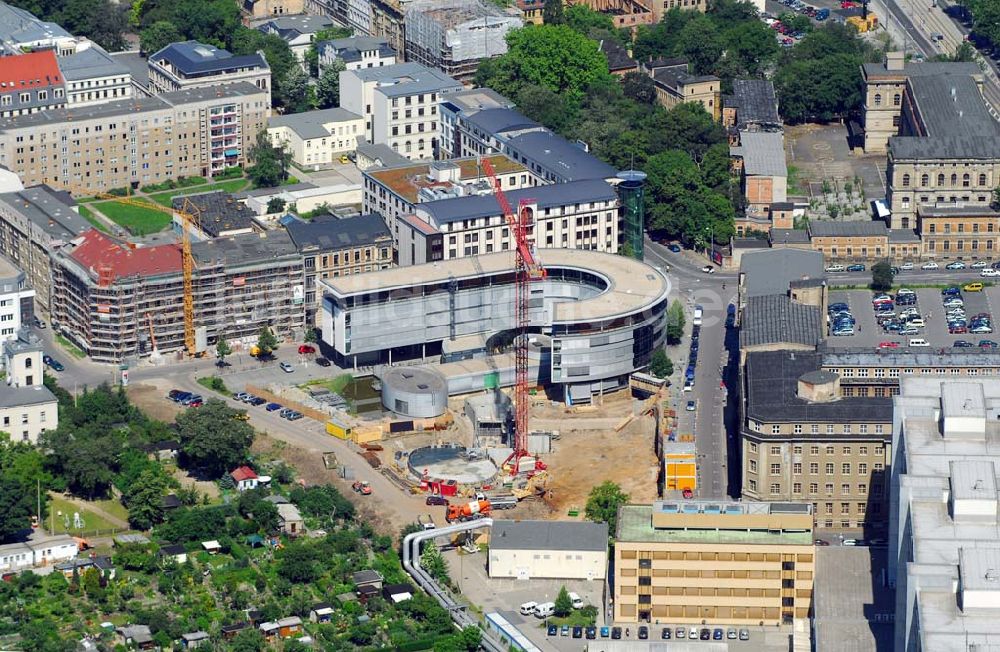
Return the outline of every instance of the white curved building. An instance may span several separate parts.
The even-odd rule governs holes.
[[[483,357],[514,328],[514,277],[512,252],[502,252],[408,267],[393,268],[365,274],[322,280],[323,302],[322,321],[324,341],[333,348],[336,361],[343,366],[376,365],[415,359],[447,362]],[[626,385],[630,373],[647,366],[653,351],[663,343],[669,283],[659,270],[630,258],[592,251],[565,249],[539,249],[537,254],[546,271],[546,278],[532,283],[530,303],[531,333],[546,336],[534,338],[550,348],[542,359],[550,364],[547,375],[553,385],[563,386],[566,400],[587,402],[592,395]]]

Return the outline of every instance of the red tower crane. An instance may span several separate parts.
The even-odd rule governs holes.
[[[528,200],[521,200],[516,214],[504,194],[494,169],[488,158],[482,158],[482,167],[490,179],[497,200],[514,236],[515,246],[515,385],[514,398],[515,418],[513,450],[505,465],[511,464],[512,475],[517,475],[520,471],[519,465],[522,458],[528,455],[528,342],[530,283],[532,279],[544,277],[545,271],[535,257],[528,240],[528,232],[531,215],[527,206]],[[545,468],[536,461],[535,469]]]

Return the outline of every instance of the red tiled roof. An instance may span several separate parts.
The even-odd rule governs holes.
[[[95,278],[99,277],[102,269],[110,269],[110,280],[132,276],[155,276],[173,273],[182,273],[182,256],[180,246],[172,244],[144,247],[135,247],[128,243],[122,243],[92,228],[79,237],[82,241],[72,250],[71,257],[90,271]]]
[[[430,235],[438,233],[440,232],[429,224],[413,214],[404,214],[399,217],[400,220],[408,224],[415,229],[426,235]]]
[[[258,478],[257,474],[250,468],[246,466],[241,466],[233,471],[230,475],[237,482]]]
[[[54,52],[49,50],[23,54],[0,57],[0,93],[6,93],[63,84],[63,79]]]

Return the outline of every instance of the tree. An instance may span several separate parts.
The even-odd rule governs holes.
[[[220,335],[218,338],[216,346],[216,353],[220,364],[224,364],[225,358],[232,353],[232,349],[225,337]]]
[[[175,25],[168,21],[157,21],[148,27],[142,30],[140,34],[140,47],[142,52],[148,56],[157,52],[171,43],[182,41],[183,37]]]
[[[653,352],[649,368],[651,374],[661,379],[668,379],[673,373],[673,363],[662,348],[658,348]]]
[[[166,479],[162,473],[150,469],[142,472],[138,478],[129,488],[128,492],[123,497],[125,503],[129,510],[129,521],[132,526],[141,530],[150,529],[153,525],[162,521],[164,511],[163,506],[163,497],[168,485]]]
[[[435,543],[432,541],[426,544],[421,554],[420,563],[423,569],[439,582],[449,586],[451,582],[446,561],[444,559]]]
[[[873,290],[883,292],[888,290],[892,287],[893,279],[893,275],[891,267],[889,263],[884,261],[876,262],[872,267],[872,282],[871,287]]]
[[[316,328],[307,328],[304,335],[304,341],[307,343],[317,343],[319,340],[319,336]]]
[[[122,34],[127,27],[127,7],[107,0],[66,0],[59,11],[55,12],[52,18],[71,33],[89,37],[106,49],[112,51],[122,50],[126,44]]]
[[[683,306],[677,298],[671,304],[667,312],[666,330],[668,343],[673,344],[679,343],[683,335],[685,322],[685,316]]]
[[[333,27],[321,30],[315,34],[312,42],[304,55],[304,60],[307,66],[308,74],[312,77],[319,77],[323,71],[320,69],[319,60],[319,49],[323,41],[345,38],[352,36],[352,30],[344,27]]]
[[[563,0],[545,0],[543,8],[543,23],[546,25],[559,25],[565,23]]]
[[[554,615],[558,617],[565,617],[572,613],[573,608],[571,599],[565,586],[562,586],[554,602]]]
[[[256,629],[244,629],[233,638],[229,644],[229,649],[232,652],[261,652],[266,649],[266,644],[260,631]]]
[[[340,72],[346,69],[344,61],[338,58],[332,64],[325,67],[319,77],[316,87],[316,96],[317,104],[320,109],[332,108],[340,105],[339,88],[339,76]]]
[[[807,15],[789,12],[783,12],[778,15],[778,19],[785,27],[794,32],[807,32],[812,30],[812,23]]]
[[[318,575],[317,558],[312,548],[303,543],[297,542],[288,545],[278,565],[277,571],[280,576],[293,583],[306,583],[314,581]]]
[[[254,429],[246,422],[235,418],[239,412],[231,408],[220,399],[209,399],[199,410],[188,410],[178,415],[176,422],[179,438],[186,462],[190,465],[201,469],[213,478],[217,478],[244,462],[254,438]]]
[[[262,499],[256,502],[252,507],[251,511],[252,515],[252,520],[257,527],[258,532],[271,533],[277,531],[280,519],[278,510],[275,504]]]
[[[567,98],[548,88],[539,85],[531,84],[522,87],[516,96],[517,105],[524,115],[545,125],[558,132],[564,132],[575,120],[576,106],[569,102]]]
[[[656,100],[656,93],[655,86],[651,77],[643,73],[633,71],[626,74],[623,78],[622,82],[624,95],[629,98],[641,104],[652,105]]]
[[[278,342],[277,338],[269,327],[262,327],[258,337],[257,346],[259,350],[259,356],[263,357],[270,356],[278,347]]]
[[[280,102],[286,113],[294,113],[303,112],[313,108],[310,95],[309,78],[301,66],[295,65],[286,72],[280,85],[282,91]]]
[[[597,40],[607,37],[617,38],[614,23],[610,15],[593,10],[585,4],[574,4],[565,8],[563,22],[568,26],[581,34]]]
[[[680,52],[687,58],[693,73],[697,75],[713,74],[723,53],[724,45],[719,32],[713,20],[706,15],[698,15],[687,23],[682,29],[678,38],[678,45]]]
[[[35,488],[16,478],[0,474],[0,542],[16,533],[30,527],[30,518],[35,512]]]
[[[287,169],[291,159],[291,154],[282,148],[274,147],[265,129],[258,134],[254,145],[250,148],[249,157],[254,163],[247,170],[247,174],[257,188],[277,187],[287,179]]]
[[[606,481],[591,490],[585,508],[585,514],[588,519],[597,522],[604,522],[608,523],[610,533],[614,535],[617,519],[618,509],[629,501],[629,495],[624,493],[616,482]]]

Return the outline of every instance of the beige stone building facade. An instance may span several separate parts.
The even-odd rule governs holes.
[[[969,259],[984,258],[989,259],[995,256],[1000,248],[1000,213],[988,206],[978,206],[972,207],[920,205],[917,210],[918,223],[917,227],[922,247],[923,257],[931,259],[940,257]],[[987,190],[983,190],[987,195],[992,194]]]
[[[255,21],[281,16],[302,14],[304,10],[305,0],[244,0],[239,3],[245,24],[249,25]]]
[[[813,517],[810,505],[781,503],[763,504],[685,501],[623,506],[619,511],[615,549],[614,616],[615,623],[664,622],[692,624],[773,625],[809,617],[815,573],[815,553],[813,543]]]
[[[247,164],[246,156],[258,133],[265,128],[270,109],[266,92],[246,82],[215,88],[198,88],[169,93],[153,98],[139,98],[71,109],[62,109],[0,120],[0,164],[19,175],[25,185],[45,184],[83,196],[116,188],[134,187],[186,176],[211,177],[227,168]]]
[[[687,60],[682,58],[674,59],[660,59],[643,64],[642,71],[653,79],[658,102],[667,109],[683,102],[698,102],[716,120],[720,120],[722,115],[721,79],[711,75],[696,75],[689,73]]]

